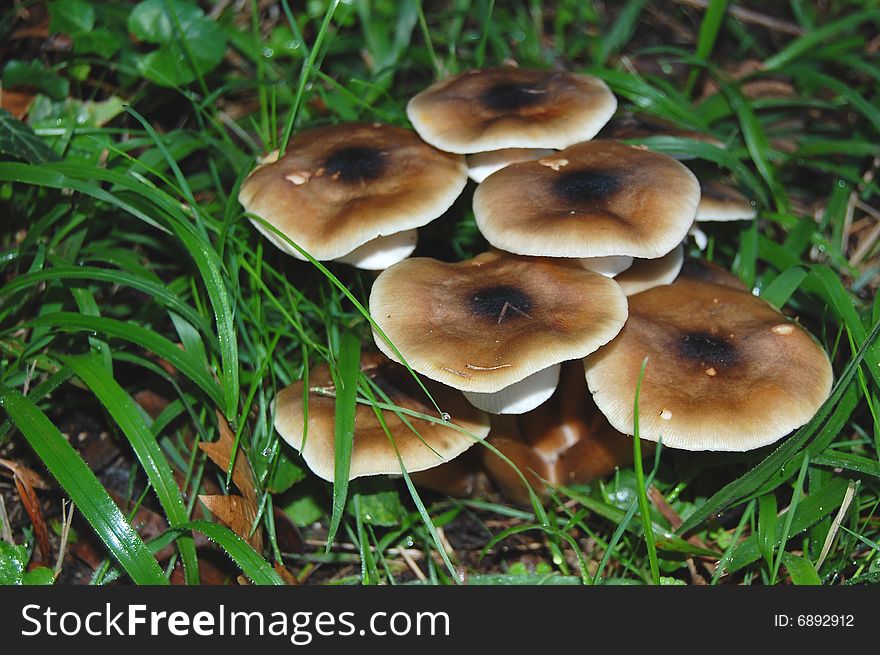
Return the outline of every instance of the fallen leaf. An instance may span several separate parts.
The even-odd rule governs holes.
[[[253,548],[259,552],[262,550],[262,531],[258,529],[251,534],[251,528],[256,518],[256,511],[243,496],[233,495],[200,495],[199,499],[208,509],[212,513],[238,535],[249,542]]]
[[[50,564],[52,560],[52,553],[47,526],[44,519],[39,499],[34,488],[47,489],[47,485],[36,472],[11,460],[0,459],[0,464],[11,472],[23,506],[32,524],[42,560],[44,564]]]
[[[242,495],[213,495],[199,496],[206,507],[237,534],[248,541],[258,552],[263,548],[262,530],[259,525],[251,535],[250,531],[258,514],[259,500],[254,481],[254,474],[243,450],[239,449],[235,456],[232,476],[232,480]],[[226,472],[233,457],[235,441],[234,434],[223,416],[217,411],[217,417],[220,435],[215,442],[200,442],[199,447],[222,471]]]

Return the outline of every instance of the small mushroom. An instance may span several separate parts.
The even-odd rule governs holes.
[[[615,256],[657,258],[666,254],[682,242],[693,222],[700,195],[698,180],[685,166],[669,157],[612,141],[588,141],[563,150],[549,158],[511,165],[492,175],[476,188],[473,201],[476,222],[481,232],[493,246],[516,254],[549,257],[588,258]]]
[[[426,142],[442,150],[463,154],[478,153],[509,148],[535,148],[558,149],[592,138],[613,115],[617,106],[616,98],[602,80],[588,75],[556,71],[504,67],[471,70],[435,83],[412,98],[407,105],[406,112],[414,128]]]
[[[581,362],[568,362],[563,365],[559,387],[550,400],[532,411],[513,417],[492,417],[492,428],[488,442],[510,460],[527,480],[534,491],[541,496],[547,496],[546,484],[581,484],[610,475],[619,467],[630,465],[633,455],[632,438],[613,429],[592,400],[585,382]],[[514,468],[488,448],[480,448],[487,472],[507,496],[518,503],[528,504],[528,491]],[[653,451],[653,445],[645,441],[643,453]]]
[[[397,456],[397,451],[407,472],[422,471],[448,462],[462,453],[489,433],[488,416],[468,403],[459,392],[427,380],[424,384],[438,404],[450,417],[450,422],[433,422],[406,414],[402,414],[417,432],[413,431],[393,410],[382,409],[381,413],[394,441],[389,440],[371,405],[358,403],[355,416],[355,428],[350,467],[350,479],[362,476],[401,473],[401,464]],[[325,363],[309,371],[308,426],[304,434],[303,382],[293,383],[278,393],[274,404],[275,428],[284,440],[303,455],[304,461],[315,474],[330,482],[334,477],[335,390],[329,368]],[[437,413],[408,371],[378,353],[362,357],[362,370],[389,398],[397,407],[429,416]]]
[[[713,181],[701,183],[702,192],[696,215],[695,222],[689,231],[700,250],[705,250],[709,239],[697,223],[706,222],[726,222],[740,220],[753,220],[757,214],[754,204],[736,189],[713,179]]]
[[[286,156],[260,164],[242,184],[238,199],[247,211],[265,220],[319,261],[343,259],[363,268],[382,269],[412,253],[416,240],[415,230],[442,215],[460,195],[467,181],[465,158],[437,150],[426,144],[412,130],[375,123],[371,124],[349,124],[305,130],[290,139]],[[305,259],[298,251],[263,225],[252,219],[258,230],[283,251],[299,259]]]
[[[653,259],[636,259],[632,266],[615,277],[615,281],[619,284],[626,295],[630,296],[654,287],[673,283],[678,276],[683,267],[684,259],[684,247],[682,243],[663,257]]]
[[[641,437],[676,449],[744,451],[771,444],[808,421],[830,394],[833,372],[827,355],[806,330],[751,293],[720,285],[682,278],[670,285],[657,287],[630,297],[630,315],[620,335],[585,360],[586,379],[598,407],[618,431],[633,434],[633,404],[639,372],[645,356],[648,360],[639,398]]]
[[[369,308],[376,323],[413,369],[432,379],[461,390],[472,403],[492,413],[523,413],[550,398],[557,384],[561,361],[581,358],[616,336],[626,318],[626,299],[614,281],[561,260],[520,257],[497,251],[484,253],[471,260],[450,264],[427,258],[414,258],[396,264],[379,275],[372,288]],[[394,360],[399,356],[374,328],[374,338],[380,350]]]

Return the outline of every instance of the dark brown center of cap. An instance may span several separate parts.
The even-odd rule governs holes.
[[[527,315],[533,306],[532,299],[522,290],[514,286],[500,285],[481,289],[468,296],[468,305],[471,313],[478,317],[499,323],[520,318],[531,318]]]
[[[679,352],[682,357],[693,362],[706,366],[723,368],[735,365],[739,360],[739,352],[735,346],[723,337],[715,336],[705,332],[692,332],[684,335],[679,345]]]
[[[488,108],[497,112],[509,112],[531,106],[540,102],[544,92],[538,88],[508,83],[501,83],[488,88],[482,95],[483,104]]]
[[[349,146],[337,150],[328,156],[324,163],[325,172],[333,178],[347,183],[360,182],[377,179],[382,175],[386,167],[386,163],[383,152],[375,148],[362,146]]]
[[[554,181],[553,186],[555,194],[567,202],[576,203],[588,203],[602,201],[619,191],[620,183],[619,177],[613,173],[601,170],[574,170],[560,174]]]

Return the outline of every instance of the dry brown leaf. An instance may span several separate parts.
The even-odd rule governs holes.
[[[282,564],[276,561],[274,564],[274,569],[282,578],[287,584],[293,586],[297,586],[300,584],[299,580],[295,577],[293,573]]]
[[[254,482],[254,475],[243,450],[239,449],[235,457],[232,476],[233,482],[242,495],[203,495],[199,497],[209,510],[238,535],[247,540],[259,553],[263,549],[262,528],[258,525],[252,535],[250,531],[258,514],[259,501]],[[232,457],[235,440],[234,434],[222,414],[218,410],[217,417],[219,429],[219,438],[213,442],[200,442],[199,447],[222,471],[227,472]]]
[[[208,509],[212,513],[238,535],[249,542],[253,548],[259,552],[262,550],[262,534],[259,528],[250,534],[251,527],[256,519],[256,512],[246,499],[237,495],[200,495],[199,499]]]

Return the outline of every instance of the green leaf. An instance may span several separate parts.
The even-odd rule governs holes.
[[[74,41],[74,53],[79,54],[95,54],[104,59],[108,59],[117,53],[124,43],[123,39],[115,33],[103,28],[100,28],[84,33],[78,35]]]
[[[181,0],[146,0],[136,6],[129,17],[128,23],[130,31],[142,40],[159,45],[158,49],[137,58],[138,67],[146,77],[163,86],[180,86],[192,82],[217,66],[225,54],[227,41],[224,31],[213,21],[205,16],[203,11],[195,4]]]
[[[75,38],[74,42],[81,35],[89,32],[95,27],[95,11],[91,4],[83,0],[55,0],[48,3],[48,8],[50,17],[49,24],[49,33],[63,33]]]
[[[164,585],[168,582],[157,561],[114,503],[103,486],[64,437],[43,412],[17,390],[5,388],[0,390],[0,405],[4,408],[38,456],[74,502],[80,512],[89,522],[98,535],[136,584]]]
[[[59,159],[56,153],[43,142],[33,131],[30,127],[15,118],[5,109],[0,109],[0,154],[32,164],[37,164]]]
[[[20,86],[25,86],[41,91],[56,100],[62,100],[69,94],[69,82],[56,73],[47,69],[41,61],[35,60],[30,63],[18,60],[9,60],[3,70],[2,83],[5,88]]]
[[[822,583],[812,562],[806,558],[793,555],[785,551],[782,556],[782,562],[788,571],[792,581],[796,585],[821,585]]]

